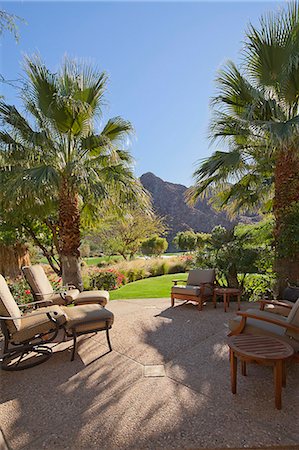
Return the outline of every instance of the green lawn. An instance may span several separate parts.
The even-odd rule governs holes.
[[[180,273],[178,274],[174,274],[148,278],[134,282],[128,284],[114,291],[110,291],[110,297],[112,300],[117,299],[128,299],[151,298],[163,298],[170,297],[170,293],[173,279],[186,280],[188,275],[185,273]]]

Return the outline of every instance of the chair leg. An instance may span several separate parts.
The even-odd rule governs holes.
[[[77,347],[77,335],[75,329],[72,330],[73,338],[73,348],[71,357],[71,361],[73,361],[74,360]]]
[[[112,351],[112,347],[111,345],[109,333],[109,329],[107,325],[106,332],[106,334],[108,345],[110,352]]]
[[[198,302],[198,310],[201,311],[202,311],[202,308],[203,300],[201,297]]]
[[[175,300],[173,294],[171,294],[171,307],[174,307],[174,304]]]

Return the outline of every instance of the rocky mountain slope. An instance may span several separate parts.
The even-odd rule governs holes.
[[[234,224],[227,216],[225,212],[217,212],[208,204],[207,200],[199,200],[195,206],[191,207],[186,204],[184,195],[188,187],[182,185],[168,182],[163,180],[149,172],[141,175],[140,180],[145,189],[151,194],[153,203],[154,209],[157,214],[166,218],[166,222],[169,229],[167,239],[169,243],[169,249],[173,251],[172,240],[177,232],[192,229],[196,232],[210,232],[214,226],[219,225],[226,227],[230,227]]]

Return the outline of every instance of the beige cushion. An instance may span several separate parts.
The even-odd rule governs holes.
[[[21,312],[10,291],[4,277],[0,274],[0,316],[9,317],[21,317]],[[20,329],[21,323],[21,319],[16,319],[12,320],[7,320],[6,323],[8,330],[13,333]]]
[[[297,299],[297,300],[289,314],[287,320],[288,323],[294,325],[299,328],[299,299]],[[287,330],[286,333],[289,336],[291,336],[298,341],[299,341],[299,332],[298,332],[291,330]]]
[[[40,265],[34,265],[30,266],[26,266],[22,268],[22,269],[27,281],[29,284],[33,293],[36,295],[38,300],[49,300],[49,294],[54,293],[52,286],[47,277],[42,266]]]
[[[199,296],[200,294],[200,288],[195,286],[185,285],[187,286],[173,286],[172,289],[172,294],[178,294],[195,296]]]
[[[65,312],[67,321],[66,326],[68,333],[71,333],[71,329],[75,328],[77,332],[86,332],[104,328],[106,327],[106,320],[109,326],[113,325],[114,317],[113,313],[104,308],[99,305],[91,304],[87,305],[82,305],[70,307],[62,307],[63,311]]]
[[[77,289],[70,289],[66,291],[64,296],[66,301],[68,304],[73,302],[78,296],[80,293],[81,292]]]
[[[100,290],[96,290],[94,291],[84,291],[82,292],[75,298],[74,303],[76,305],[92,303],[94,304],[98,304],[102,306],[105,306],[109,300],[109,293],[108,291]]]
[[[282,306],[280,306],[273,304],[266,304],[265,307],[264,311],[269,312],[280,315],[285,317],[289,317],[288,316],[291,310]],[[286,304],[290,304],[292,307],[294,304],[294,303],[287,301],[284,300],[280,302],[282,302]]]
[[[172,294],[178,294],[194,296],[200,297],[201,288],[197,286],[187,285],[185,286],[173,286],[172,289]],[[208,296],[212,295],[212,289],[206,286],[204,288],[204,296]]]
[[[202,283],[214,283],[215,279],[215,269],[194,269],[189,272],[188,276],[187,285],[199,286]]]
[[[42,333],[47,333],[55,329],[55,325],[51,322],[46,313],[51,312],[55,314],[54,316],[57,321],[59,325],[63,325],[66,320],[66,315],[59,306],[55,306],[45,307],[39,308],[23,315],[20,325],[20,329],[13,334],[12,337],[13,342],[20,343],[28,340],[32,338],[37,334]],[[45,313],[41,315],[40,313]]]

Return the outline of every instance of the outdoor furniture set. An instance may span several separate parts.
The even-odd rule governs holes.
[[[110,352],[112,350],[109,335],[114,319],[113,313],[108,311],[105,307],[109,298],[109,293],[105,291],[94,291],[81,293],[73,288],[65,290],[59,294],[55,293],[41,266],[24,267],[24,273],[31,287],[34,298],[39,298],[34,302],[22,305],[18,305],[14,299],[4,278],[0,274],[0,317],[1,327],[4,337],[4,347],[1,362],[1,368],[5,370],[21,370],[41,363],[50,357],[52,352],[50,347],[46,345],[56,338],[61,329],[65,337],[71,337],[73,341],[73,348],[70,360],[74,360],[77,343],[77,337],[84,334],[94,333],[105,331]],[[37,308],[27,312],[21,313],[22,308]],[[72,307],[69,306],[72,302]]]
[[[247,374],[246,363],[253,362],[260,364],[274,366],[275,394],[275,404],[277,409],[281,409],[281,392],[286,383],[286,362],[290,360],[299,363],[299,298],[295,303],[286,300],[280,301],[260,300],[260,310],[252,309],[242,312],[238,311],[236,317],[229,321],[229,332],[228,344],[230,349],[231,383],[232,392],[236,394],[236,383],[237,359],[240,359],[242,376]],[[224,309],[226,313],[232,295],[236,296],[238,301],[238,310],[240,310],[240,297],[242,292],[238,289],[217,287],[215,280],[215,269],[204,270],[197,269],[190,271],[185,286],[178,286],[179,280],[173,280],[174,284],[171,291],[171,304],[173,308],[175,299],[179,299],[198,303],[198,308],[201,312],[204,302],[211,298],[216,308],[216,297],[222,294],[224,302]]]
[[[238,309],[240,309],[241,289],[226,287],[221,287],[216,284],[216,273],[215,269],[194,269],[189,272],[187,281],[179,280],[173,280],[174,285],[171,290],[171,305],[173,308],[176,299],[191,301],[198,303],[198,308],[201,312],[204,303],[211,298],[216,309],[216,304],[217,296],[223,296],[224,306],[224,311],[226,312],[230,302],[230,297],[233,296],[237,297],[238,303]],[[185,287],[178,285],[178,283],[186,283]]]

